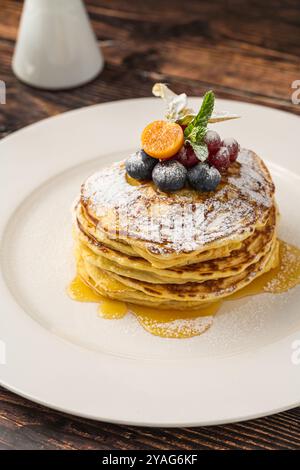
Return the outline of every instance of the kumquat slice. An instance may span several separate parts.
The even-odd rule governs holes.
[[[166,159],[175,155],[184,144],[184,136],[182,128],[179,124],[161,120],[157,120],[147,125],[142,132],[141,141],[143,150],[149,155],[154,158],[161,159]]]

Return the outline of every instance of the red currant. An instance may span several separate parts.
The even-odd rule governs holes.
[[[237,159],[238,154],[240,147],[237,141],[233,138],[224,138],[222,142],[222,146],[226,147],[228,149],[230,157],[230,161],[233,162]]]
[[[194,152],[193,148],[189,144],[185,144],[173,158],[182,164],[187,168],[190,168],[199,163],[199,161]]]
[[[220,171],[224,171],[227,170],[230,165],[230,157],[229,150],[225,147],[222,146],[215,154],[210,154],[208,158],[209,163]]]
[[[209,153],[216,153],[219,149],[221,146],[221,139],[218,133],[212,130],[208,130],[206,133],[204,140],[208,148]]]

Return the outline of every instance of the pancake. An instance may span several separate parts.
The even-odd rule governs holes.
[[[97,232],[112,240],[124,243],[133,248],[135,253],[146,259],[155,266],[168,267],[187,264],[189,259],[201,252],[244,240],[257,229],[264,226],[274,203],[274,185],[267,169],[262,161],[254,152],[243,150],[239,156],[239,161],[231,165],[218,188],[214,192],[202,193],[188,188],[172,193],[163,193],[150,183],[133,185],[128,182],[123,161],[93,175],[82,185],[80,201],[87,219],[97,228]]]
[[[163,269],[154,267],[144,259],[136,257],[130,257],[117,252],[102,245],[95,250],[92,242],[79,230],[78,239],[82,245],[80,249],[85,260],[90,263],[102,269],[127,277],[152,283],[165,283],[172,282],[177,284],[196,281],[201,282],[207,280],[221,277],[225,277],[242,272],[245,268],[259,260],[266,251],[274,236],[274,226],[276,222],[276,212],[274,208],[264,230],[259,230],[245,240],[241,247],[231,251],[227,256],[221,256],[214,259],[207,260],[197,263],[193,263],[182,268],[174,267],[176,268]]]
[[[204,193],[188,188],[172,193],[161,192],[150,182],[143,183],[133,182],[126,174],[124,162],[120,162],[89,177],[82,185],[80,197],[75,209],[74,233],[78,274],[84,282],[100,295],[141,305],[163,308],[173,307],[177,309],[196,308],[230,296],[276,265],[278,261],[277,221],[278,217],[274,196],[274,185],[266,167],[260,158],[251,150],[242,150],[237,161],[231,165],[215,191]]]
[[[219,257],[224,257],[229,255],[231,251],[238,249],[242,246],[242,241],[233,240],[226,245],[221,245],[218,247],[200,251],[193,256],[177,257],[176,259],[169,257],[165,257],[151,259],[150,253],[144,253],[133,246],[129,245],[122,241],[109,239],[104,233],[87,218],[82,206],[78,205],[76,211],[76,225],[80,232],[78,235],[81,240],[89,245],[89,246],[95,253],[105,255],[106,252],[110,258],[114,252],[117,256],[124,255],[130,257],[130,261],[137,260],[144,260],[147,266],[150,262],[150,266],[165,269],[169,267],[179,267],[201,262]],[[121,262],[120,258],[117,262]]]
[[[142,282],[134,283],[128,278],[112,275],[86,262],[81,257],[78,262],[78,272],[83,281],[99,294],[112,299],[117,299],[136,304],[162,308],[163,309],[172,307],[176,309],[198,308],[231,295],[246,286],[256,278],[276,266],[278,262],[278,242],[276,241],[269,252],[265,254],[261,260],[245,270],[243,273],[228,278],[211,281],[207,281],[203,283],[187,283],[179,286],[175,284],[153,286]]]

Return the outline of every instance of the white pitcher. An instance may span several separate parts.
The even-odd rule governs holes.
[[[83,4],[82,0],[25,0],[20,25],[19,32],[12,63],[13,71],[19,79],[32,86],[48,89],[61,89],[74,87],[85,83],[96,77],[103,68],[103,58]]]

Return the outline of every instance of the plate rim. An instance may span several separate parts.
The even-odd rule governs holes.
[[[146,422],[143,420],[138,420],[118,419],[95,416],[86,413],[82,413],[77,410],[62,408],[32,395],[28,394],[17,387],[11,385],[0,378],[1,385],[19,395],[55,410],[60,411],[87,418],[97,420],[119,424],[126,424],[130,425],[158,427],[163,426],[169,427],[188,426],[203,426],[228,423],[233,422],[245,421],[283,411],[300,405],[300,399],[289,405],[274,408],[268,411],[263,411],[245,416],[239,416],[229,420],[227,419],[213,420],[205,422],[201,421],[187,422],[182,421],[176,422]],[[0,149],[4,146],[14,142],[14,139],[23,135],[27,135],[28,131],[33,132],[41,126],[47,126],[48,122],[53,120],[66,119],[69,117],[80,115],[84,112],[88,112],[91,110],[97,110],[101,107],[103,109],[111,107],[112,104],[117,107],[121,104],[132,102],[136,103],[151,102],[158,101],[154,98],[146,97],[148,98],[138,98],[126,100],[119,100],[87,106],[66,112],[61,114],[46,118],[36,123],[31,124],[24,128],[20,129],[1,140],[0,145]],[[295,114],[288,112],[250,103],[233,100],[218,100],[221,102],[239,103],[240,104],[257,108],[258,107],[269,111],[271,108],[274,113],[282,113],[291,117],[298,118]],[[45,333],[52,335],[53,333],[44,329]],[[292,171],[289,168],[281,167],[288,171]],[[3,274],[1,270],[1,283]],[[31,191],[36,189],[35,185]],[[0,364],[0,375],[2,366]],[[21,311],[21,306],[17,306]],[[1,247],[2,245],[2,236],[1,238]],[[285,342],[288,337],[284,338]],[[29,319],[34,322],[32,318]],[[294,335],[288,336],[293,337]]]

